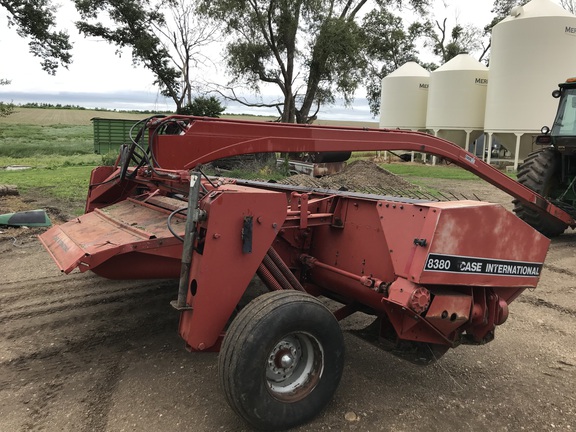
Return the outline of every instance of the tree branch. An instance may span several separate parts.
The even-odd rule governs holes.
[[[237,95],[235,89],[229,86],[219,86],[231,92],[232,96],[228,95],[217,89],[212,90],[217,93],[226,99],[237,102],[245,106],[252,107],[261,107],[272,108],[276,107],[277,108],[283,106],[283,102],[272,103],[266,104],[268,103],[261,103],[249,102],[244,98]]]

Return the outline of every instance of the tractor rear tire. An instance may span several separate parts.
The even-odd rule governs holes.
[[[532,153],[525,159],[524,163],[519,166],[517,177],[520,183],[546,198],[556,198],[550,195],[555,189],[558,184],[561,165],[561,158],[559,153],[554,148],[550,147]],[[563,233],[568,228],[566,224],[544,212],[541,212],[526,206],[517,199],[513,200],[514,206],[513,210],[517,216],[543,234],[550,238],[555,237]]]
[[[338,322],[330,311],[314,297],[298,291],[275,291],[259,296],[241,311],[231,324],[224,339],[219,356],[219,373],[221,386],[232,409],[255,428],[265,430],[281,430],[291,428],[308,421],[318,414],[331,400],[337,388],[343,371],[344,359],[344,341]]]
[[[309,161],[315,163],[325,163],[340,162],[344,162],[350,159],[351,155],[350,151],[346,152],[327,152],[309,153]]]

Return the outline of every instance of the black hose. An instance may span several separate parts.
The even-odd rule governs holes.
[[[167,222],[167,226],[169,230],[175,238],[176,238],[182,242],[184,242],[184,238],[180,236],[173,230],[171,222],[172,219],[176,214],[188,209],[188,207],[182,207],[184,208],[177,209],[172,212],[168,217]]]

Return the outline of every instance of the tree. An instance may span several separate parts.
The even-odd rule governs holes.
[[[191,101],[191,103],[183,107],[180,114],[209,117],[219,117],[224,112],[226,108],[222,105],[219,99],[214,96],[198,96]]]
[[[521,6],[527,3],[530,0],[495,0],[491,12],[495,14],[491,22],[484,27],[484,35],[491,38],[492,28],[501,21],[510,15],[511,10],[516,6]],[[482,55],[481,60],[487,55],[491,46],[491,40],[486,46]],[[488,61],[486,58],[486,64]]]
[[[351,102],[355,91],[362,81],[366,64],[362,52],[362,33],[357,21],[359,14],[368,4],[367,0],[201,0],[201,10],[205,16],[221,21],[232,38],[226,49],[227,66],[233,78],[227,96],[248,106],[265,106],[277,108],[281,121],[288,122],[307,123],[313,121],[321,106],[335,102],[336,95],[343,97],[346,103]],[[242,85],[258,94],[265,84],[275,86],[282,95],[280,100],[270,103],[253,104],[240,97],[234,90],[235,86]],[[377,0],[381,5],[402,4],[400,0]],[[413,0],[409,2],[420,9],[428,0]]]
[[[141,65],[150,70],[155,76],[155,82],[159,87],[163,95],[172,99],[179,113],[183,106],[192,102],[192,95],[195,90],[192,69],[208,59],[200,50],[213,41],[217,28],[208,21],[199,22],[196,12],[196,0],[174,0],[169,2],[146,0],[126,0],[119,2],[115,0],[75,0],[76,6],[83,20],[75,23],[80,32],[88,36],[99,37],[121,49],[126,47],[131,48],[133,65]],[[103,24],[111,21],[114,25]]]
[[[14,108],[15,108],[13,103],[6,103],[2,101],[0,101],[0,118],[5,117],[13,113],[14,113]],[[4,79],[0,79],[0,86],[5,85],[9,85],[11,81]]]
[[[576,14],[576,1],[574,0],[560,0],[560,5],[561,3],[562,7],[568,11],[573,14]]]
[[[424,25],[424,33],[428,40],[427,45],[431,47],[434,54],[440,58],[440,63],[443,64],[462,53],[471,53],[480,49],[482,45],[478,35],[481,34],[479,29],[471,25],[455,24],[450,31],[447,27],[447,18],[444,18],[441,23],[439,20],[429,21]]]
[[[15,112],[15,107],[13,103],[6,103],[2,101],[0,101],[0,118],[5,117]]]
[[[67,67],[72,61],[71,52],[72,46],[69,41],[69,37],[66,32],[54,30],[56,9],[50,0],[0,0],[0,4],[8,13],[8,27],[15,27],[18,35],[24,38],[30,38],[29,49],[32,54],[41,59],[42,69],[52,75],[56,73],[59,66]]]
[[[525,4],[530,0],[495,0],[491,12],[495,14],[494,18],[489,25],[490,29],[499,22],[510,15],[511,10],[516,6],[520,6]]]
[[[196,88],[192,69],[211,61],[202,49],[214,41],[217,33],[217,27],[214,23],[200,18],[196,11],[198,2],[194,0],[180,0],[179,2],[169,3],[169,27],[153,24],[157,34],[162,35],[161,42],[168,53],[171,61],[180,73],[180,100],[177,104],[183,101],[189,105],[194,102],[192,94],[200,89]]]
[[[375,9],[365,16],[362,23],[362,32],[364,40],[364,49],[368,64],[365,83],[367,91],[367,98],[371,113],[375,115],[379,113],[380,104],[381,80],[386,76],[407,62],[413,61],[418,62],[417,40],[421,37],[424,25],[417,22],[412,24],[406,28],[401,17],[393,14],[385,9]]]

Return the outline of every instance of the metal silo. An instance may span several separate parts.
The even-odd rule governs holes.
[[[429,89],[427,108],[426,128],[432,131],[434,135],[451,141],[468,150],[469,144],[481,135],[484,127],[484,120],[487,88],[488,84],[488,68],[467,54],[460,54],[430,74]]]
[[[550,122],[554,115],[557,101],[549,95],[558,83],[576,74],[576,17],[549,0],[533,0],[524,6],[513,8],[510,16],[504,19],[493,28],[488,90],[486,103],[485,128],[490,146],[494,135],[515,155],[515,167],[517,167],[519,159],[524,159],[534,148],[533,139],[539,132],[541,126]]]
[[[382,79],[382,83],[380,113],[380,128],[395,128],[413,130],[420,130],[425,129],[426,123],[426,112],[428,93],[429,79],[430,73],[414,62],[408,62]]]

